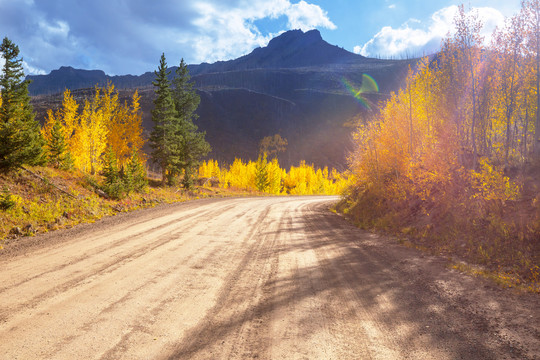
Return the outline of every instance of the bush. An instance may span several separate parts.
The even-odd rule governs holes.
[[[107,152],[105,165],[103,171],[103,175],[105,178],[104,182],[101,188],[110,198],[115,199],[121,199],[124,197],[125,189],[124,183],[121,177],[117,164],[116,156],[110,148],[108,152]]]
[[[12,195],[9,190],[5,185],[2,192],[0,196],[0,209],[4,211],[6,211],[12,208],[16,205],[16,201],[14,200]]]

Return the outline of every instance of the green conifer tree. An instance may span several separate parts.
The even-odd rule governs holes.
[[[141,160],[137,151],[133,151],[132,155],[129,161],[126,166],[125,173],[124,182],[126,190],[128,193],[133,191],[140,192],[144,190],[148,183],[146,171]]]
[[[198,131],[198,127],[192,122],[198,117],[195,112],[200,102],[200,98],[193,87],[194,85],[189,74],[187,67],[182,58],[180,64],[176,71],[176,74],[173,80],[173,99],[179,120],[177,130],[179,130],[181,142],[178,156],[174,158],[174,164],[176,169],[183,171],[183,175],[182,185],[186,188],[191,188],[193,184],[193,175],[197,173],[195,169],[199,166],[201,158],[207,155],[212,149],[205,139],[205,132]]]
[[[7,186],[4,186],[1,194],[0,195],[0,210],[6,211],[14,207],[16,204],[15,200],[14,200],[12,195]]]
[[[156,79],[153,83],[155,88],[156,97],[154,101],[154,108],[152,111],[152,118],[154,126],[149,138],[150,142],[152,160],[160,166],[162,171],[162,184],[172,184],[174,178],[179,172],[175,171],[174,164],[180,146],[181,136],[176,128],[177,119],[177,115],[172,97],[169,80],[167,78],[170,73],[168,70],[165,55],[162,53],[159,66],[157,71],[155,71]]]
[[[102,187],[104,192],[110,197],[114,199],[121,199],[124,194],[124,184],[119,171],[117,161],[117,156],[110,147],[106,154],[104,167],[103,169],[104,183]]]
[[[34,165],[43,163],[45,159],[43,148],[44,140],[40,132],[39,124],[35,119],[28,92],[28,81],[24,80],[24,72],[22,66],[22,58],[19,58],[19,48],[5,36],[0,47],[0,51],[5,61],[0,78],[0,92],[2,99],[2,103],[0,107],[0,172],[8,172],[25,164]]]
[[[47,154],[49,163],[55,167],[60,168],[64,168],[64,162],[67,156],[67,146],[62,132],[62,128],[60,122],[56,121],[53,126],[51,130],[51,137],[47,144]]]

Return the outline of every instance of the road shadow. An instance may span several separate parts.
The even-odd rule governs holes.
[[[450,359],[496,359],[501,352],[512,358],[524,358],[524,351],[516,345],[494,337],[488,319],[468,309],[466,296],[461,296],[459,288],[455,289],[456,296],[449,298],[439,289],[441,281],[452,276],[446,268],[446,261],[440,258],[424,256],[415,250],[402,247],[378,236],[355,228],[339,216],[329,212],[326,204],[313,205],[308,210],[296,212],[282,222],[276,231],[259,233],[260,238],[268,239],[256,248],[258,258],[274,259],[277,263],[284,256],[293,257],[308,251],[316,257],[316,265],[299,267],[289,276],[283,277],[278,274],[261,283],[258,290],[263,292],[258,301],[253,303],[253,288],[242,292],[244,277],[250,275],[250,257],[235,270],[236,279],[226,283],[216,306],[198,326],[188,331],[167,359],[184,359],[196,357],[211,348],[215,358],[221,358],[220,348],[231,334],[238,333],[246,326],[252,326],[251,337],[247,339],[253,351],[248,354],[238,354],[239,358],[249,357],[266,358],[273,341],[268,341],[269,321],[277,311],[291,308],[306,299],[316,297],[323,302],[317,314],[307,313],[297,322],[313,324],[314,315],[334,322],[337,329],[342,321],[348,326],[356,322],[361,325],[365,322],[373,323],[391,346],[389,351],[413,358],[416,350],[447,354]],[[366,330],[359,326],[357,333],[349,334],[351,343],[366,342]],[[301,234],[288,241],[280,241],[283,234]],[[244,309],[240,313],[229,309],[234,305]],[[375,336],[369,346],[377,347]],[[321,322],[320,327],[329,326]]]

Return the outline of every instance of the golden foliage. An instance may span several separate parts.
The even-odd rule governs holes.
[[[275,158],[266,164],[266,176],[268,181],[268,185],[264,192],[276,195],[284,194],[299,195],[339,195],[350,185],[351,179],[339,173],[334,169],[330,172],[328,168],[320,169],[316,169],[311,165],[307,165],[302,161],[298,167],[292,166],[288,172],[280,167],[278,160]],[[234,188],[244,190],[257,191],[256,180],[257,162],[250,161],[245,162],[240,159],[236,159],[227,169],[226,167],[220,168],[216,160],[209,160],[202,163],[199,168],[199,177],[208,178],[216,178],[219,182],[219,186],[223,188]]]
[[[140,152],[144,143],[142,135],[142,116],[140,108],[140,97],[137,91],[133,93],[131,104],[120,104],[117,91],[111,83],[102,89],[96,86],[93,98],[84,100],[82,112],[78,112],[79,105],[69,90],[65,90],[61,107],[54,112],[50,108],[47,112],[47,119],[42,129],[42,133],[46,140],[50,140],[52,127],[55,122],[59,122],[69,151],[73,158],[74,166],[81,171],[93,174],[102,170],[104,157],[106,149],[110,147],[114,153],[120,166],[126,165],[134,151]]]
[[[465,255],[475,261],[492,262],[496,253],[506,253],[510,259],[521,259],[522,276],[526,277],[529,267],[540,259],[534,254],[540,229],[540,215],[528,213],[527,221],[523,220],[525,215],[511,217],[518,207],[535,207],[534,202],[520,197],[521,186],[510,180],[505,171],[519,168],[534,158],[535,133],[539,134],[536,121],[538,113],[537,71],[537,51],[528,37],[532,28],[527,29],[527,13],[523,12],[508,20],[505,27],[496,31],[489,47],[485,48],[479,34],[481,29],[477,15],[466,15],[462,6],[456,21],[457,31],[455,35],[444,40],[441,53],[434,59],[422,58],[414,70],[409,71],[404,88],[390,97],[374,121],[360,125],[354,134],[355,148],[349,159],[350,169],[356,181],[349,189],[346,208],[362,226],[393,230],[422,238],[440,239],[446,248],[457,242],[468,241]]]

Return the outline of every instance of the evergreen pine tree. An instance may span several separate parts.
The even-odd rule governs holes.
[[[64,161],[66,157],[67,146],[64,138],[61,125],[58,119],[54,124],[51,130],[49,142],[48,140],[47,145],[47,152],[49,163],[55,167],[59,168],[64,166]]]
[[[35,119],[28,92],[28,81],[24,80],[24,74],[22,66],[22,58],[18,58],[20,49],[5,36],[0,47],[0,51],[5,61],[0,78],[0,85],[2,101],[0,108],[0,172],[7,172],[25,164],[33,165],[43,163],[45,159],[43,149],[44,141],[39,128],[39,124]]]
[[[169,82],[167,77],[171,73],[167,69],[166,57],[162,53],[159,66],[157,71],[155,71],[156,79],[153,83],[155,87],[156,98],[154,101],[154,108],[152,111],[152,118],[154,126],[149,138],[150,142],[152,160],[160,166],[162,171],[162,184],[166,183],[171,184],[174,178],[178,173],[174,167],[174,162],[177,155],[181,140],[181,136],[176,129],[177,117]]]
[[[124,185],[120,175],[120,172],[118,168],[116,155],[110,147],[106,154],[104,167],[103,170],[103,175],[105,178],[103,186],[103,191],[109,196],[114,199],[122,199],[124,192]]]
[[[6,211],[14,207],[16,204],[15,200],[14,200],[12,195],[7,186],[4,186],[1,194],[0,195],[0,210]]]
[[[182,58],[179,66],[176,71],[176,75],[173,80],[173,99],[178,118],[178,130],[181,135],[180,151],[177,157],[174,158],[174,165],[176,169],[183,170],[184,175],[182,183],[185,188],[191,188],[193,184],[193,174],[196,174],[195,168],[198,168],[201,158],[207,155],[211,150],[210,146],[205,139],[205,132],[199,132],[197,126],[192,122],[198,117],[195,112],[200,102],[200,98],[193,87],[187,67]]]
[[[124,182],[126,190],[128,193],[133,191],[140,192],[144,190],[148,183],[146,171],[140,158],[137,151],[133,151],[132,155],[130,159],[126,165],[125,172]]]

